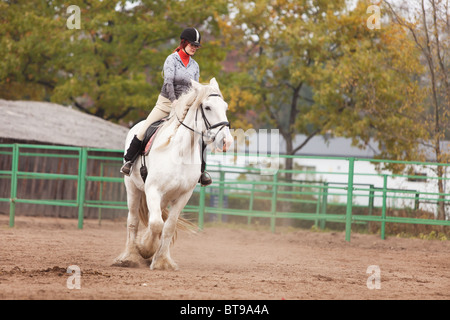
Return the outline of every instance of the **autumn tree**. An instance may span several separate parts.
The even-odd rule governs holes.
[[[65,26],[60,17],[55,17],[55,9],[45,2],[39,1],[23,1],[19,2],[9,1],[0,1],[0,54],[2,58],[0,62],[0,97],[6,99],[29,99],[38,100],[49,99],[51,92],[55,87],[59,76],[58,71],[61,65],[61,59],[58,59],[56,51],[64,45],[65,40],[59,33]]]
[[[448,0],[418,0],[405,2],[395,5],[390,1],[384,1],[392,20],[400,27],[406,29],[416,46],[420,50],[423,63],[426,67],[422,76],[421,86],[427,97],[425,112],[421,113],[421,118],[416,127],[420,126],[427,134],[422,141],[423,148],[434,153],[436,162],[443,163],[448,163],[450,159],[450,150],[444,148],[444,139],[449,137],[450,119],[450,23],[450,9]],[[438,166],[436,170],[438,181],[439,199],[443,200],[445,191],[443,178],[445,174],[443,166]],[[445,201],[439,201],[438,219],[445,219]]]
[[[90,114],[112,121],[135,121],[147,115],[155,103],[163,81],[161,73],[165,59],[178,44],[180,32],[187,26],[195,26],[201,31],[205,44],[195,57],[201,68],[201,81],[208,81],[220,71],[225,54],[217,42],[211,41],[219,32],[216,18],[228,10],[226,1],[187,1],[167,0],[114,1],[110,0],[94,1],[33,0],[29,1],[0,1],[0,53],[2,60],[0,67],[0,97],[10,99],[47,100],[76,107]],[[67,11],[70,4],[80,7],[80,28],[69,29],[66,24],[72,13]]]
[[[422,68],[418,60],[418,54],[404,30],[395,25],[385,25],[379,29],[369,29],[366,22],[370,16],[366,11],[371,2],[359,1],[354,9],[350,10],[345,1],[305,0],[294,1],[276,0],[259,0],[250,2],[233,1],[235,16],[230,18],[227,25],[233,31],[228,33],[227,43],[233,44],[240,53],[242,74],[234,79],[242,81],[235,83],[232,103],[255,110],[259,114],[261,123],[268,122],[280,132],[286,142],[287,154],[293,155],[303,147],[316,135],[325,133],[352,138],[355,146],[369,146],[370,141],[376,141],[381,157],[392,159],[414,159],[418,152],[416,142],[423,132],[414,128],[418,112],[422,108],[420,91],[416,79]],[[306,139],[294,146],[294,136],[301,133],[306,135]],[[285,168],[292,169],[292,161],[288,159]]]

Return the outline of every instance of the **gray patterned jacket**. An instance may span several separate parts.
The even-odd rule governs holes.
[[[187,67],[185,67],[177,51],[168,56],[164,64],[163,72],[164,74],[164,83],[162,87],[161,94],[163,97],[167,98],[172,102],[177,99],[191,87],[191,79],[199,81],[200,72],[198,63],[191,57]]]

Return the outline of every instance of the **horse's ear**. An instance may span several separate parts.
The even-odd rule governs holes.
[[[215,86],[219,89],[219,86],[217,81],[214,76],[210,81],[210,85]]]

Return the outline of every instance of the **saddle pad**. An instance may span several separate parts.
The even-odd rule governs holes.
[[[162,119],[157,121],[150,125],[146,132],[145,139],[144,137],[143,145],[145,146],[141,154],[148,155],[149,152],[153,143],[155,137],[162,125],[167,119],[168,118],[164,118]]]

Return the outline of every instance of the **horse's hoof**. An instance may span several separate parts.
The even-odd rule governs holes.
[[[137,262],[129,260],[115,260],[113,264],[110,266],[117,267],[133,268],[137,268],[139,265]]]
[[[160,260],[153,260],[151,264],[150,265],[150,269],[153,270],[170,270],[175,271],[179,270],[178,266],[175,262],[167,260],[163,259],[165,260],[158,259]]]

